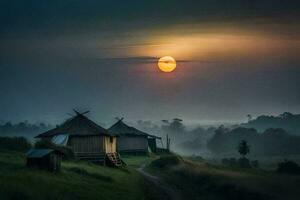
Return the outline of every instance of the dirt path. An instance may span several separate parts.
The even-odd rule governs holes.
[[[144,164],[139,168],[137,170],[148,182],[149,187],[151,187],[151,192],[154,193],[151,199],[160,200],[160,199],[165,200],[180,200],[182,199],[181,196],[180,192],[179,192],[174,189],[168,184],[159,177],[155,176],[154,176],[145,171],[145,164]]]

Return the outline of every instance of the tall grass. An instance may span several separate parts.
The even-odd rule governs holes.
[[[208,164],[203,161],[195,162],[185,159],[177,158],[173,157],[163,157],[158,160],[152,162],[147,169],[150,172],[162,177],[166,182],[174,188],[182,193],[185,199],[193,200],[204,199],[212,199],[216,200],[221,199],[236,200],[245,199],[243,200],[262,199],[298,199],[294,197],[299,197],[300,192],[296,185],[300,182],[300,176],[295,177],[280,175],[274,172],[268,172],[263,170],[251,169],[241,169],[221,167]]]
[[[23,137],[0,137],[0,150],[18,151],[24,152],[30,149],[31,147],[31,143],[29,143],[27,139]]]
[[[25,168],[25,158],[23,154],[17,153],[10,153],[0,153],[0,200],[13,199],[39,199],[37,200],[45,199],[49,200],[56,199],[72,200],[83,199],[91,199],[112,200],[116,199],[133,200],[139,200],[144,198],[142,179],[136,171],[129,167],[127,170],[122,170],[100,166],[91,163],[70,161],[62,163],[62,171],[58,173],[53,173],[46,171]]]

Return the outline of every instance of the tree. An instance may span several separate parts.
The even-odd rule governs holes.
[[[252,115],[251,114],[247,114],[248,121],[249,123],[252,119]]]
[[[162,126],[162,130],[166,132],[167,133],[178,135],[180,135],[184,134],[186,130],[185,131],[185,127],[183,123],[183,120],[178,118],[174,118],[172,121],[166,120],[162,120],[163,124]]]
[[[232,149],[232,145],[230,145],[230,144],[227,139],[228,139],[229,130],[227,127],[226,129],[224,125],[222,125],[216,129],[215,132],[215,133],[211,139],[207,142],[207,146],[212,152],[217,153],[221,153],[228,150],[229,148]]]
[[[250,147],[247,142],[246,140],[242,140],[239,145],[238,147],[238,151],[244,158],[250,151]]]

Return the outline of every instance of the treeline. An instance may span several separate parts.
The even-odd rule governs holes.
[[[288,134],[284,129],[278,128],[270,128],[261,133],[259,133],[256,129],[252,128],[247,128],[241,127],[235,128],[231,130],[221,125],[215,132],[214,136],[208,141],[207,146],[209,150],[216,154],[228,154],[236,152],[237,146],[241,140],[246,140],[251,147],[251,155],[264,155],[268,156],[275,155],[285,155],[300,154],[300,137],[298,136]]]
[[[216,127],[208,127],[198,126],[194,128],[187,128],[182,119],[176,118],[169,120],[162,120],[160,125],[156,124],[151,121],[145,121],[141,120],[137,121],[137,128],[149,133],[161,136],[164,141],[167,133],[171,139],[171,149],[176,152],[185,155],[197,154],[202,153],[206,153],[207,151],[206,145],[208,140],[213,136],[216,129]],[[160,143],[157,145],[161,145]]]
[[[33,124],[27,122],[29,121],[23,121],[25,122],[14,123],[8,122],[1,124],[0,125],[0,136],[23,136],[27,138],[32,138],[38,134],[45,131],[50,129],[53,128],[51,125],[48,125],[43,123]]]
[[[277,116],[273,116],[261,115],[254,119],[252,119],[251,115],[248,115],[249,121],[246,123],[240,125],[247,128],[254,128],[258,130],[259,131],[264,131],[269,128],[281,128],[285,130],[289,133],[291,134],[300,135],[300,114],[293,114],[288,112],[284,112],[284,113]]]
[[[169,120],[162,120],[160,126],[150,121],[138,121],[137,123],[138,127],[147,132],[155,134],[160,134],[163,138],[167,133],[171,139],[171,149],[183,154],[210,154],[211,152],[215,154],[229,154],[236,151],[238,143],[242,140],[247,140],[252,148],[251,155],[283,155],[300,154],[300,114],[294,114],[286,112],[277,116],[272,116],[262,115],[254,119],[248,114],[249,121],[246,123],[230,126],[226,128],[224,126],[218,127],[204,127],[199,125],[198,127],[191,129],[187,128],[182,119],[176,118]]]

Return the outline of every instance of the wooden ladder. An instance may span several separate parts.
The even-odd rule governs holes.
[[[108,159],[111,163],[113,166],[119,167],[123,165],[123,161],[121,159],[119,154],[117,153],[107,153],[106,155]]]

